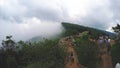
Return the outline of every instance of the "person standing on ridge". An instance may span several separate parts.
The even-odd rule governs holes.
[[[110,40],[109,36],[106,35],[105,38],[105,42],[107,47],[107,51],[110,52],[111,47],[110,43],[111,39]]]
[[[74,63],[74,57],[73,52],[70,52],[69,58],[72,63]]]
[[[105,48],[104,43],[104,39],[102,35],[101,34],[98,38],[98,42],[100,53],[100,54],[104,54],[105,53],[105,49],[104,46]]]
[[[98,42],[100,46],[100,48],[104,48],[104,44],[103,46],[104,41],[103,36],[99,36]]]

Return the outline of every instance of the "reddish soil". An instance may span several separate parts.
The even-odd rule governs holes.
[[[80,64],[79,64],[77,55],[74,49],[74,48],[71,43],[71,40],[67,40],[65,43],[67,48],[67,52],[70,53],[72,52],[73,54],[74,62],[72,62],[67,56],[66,68],[86,68]]]
[[[101,60],[99,67],[100,66],[99,68],[113,68],[112,62],[112,58],[110,52],[107,51],[107,48],[105,44],[104,47],[105,48],[100,48],[100,55],[99,53]],[[112,39],[111,45],[113,45],[115,43]],[[101,53],[102,51],[102,55]]]

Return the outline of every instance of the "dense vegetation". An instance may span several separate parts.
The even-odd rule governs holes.
[[[117,34],[116,39],[115,38],[116,43],[112,46],[111,52],[112,56],[113,64],[115,67],[115,64],[119,62],[120,64],[120,52],[119,54],[120,50],[120,25],[118,23],[117,26],[113,27],[114,32]]]
[[[32,42],[34,43],[28,42],[20,41],[16,43],[16,42],[12,40],[12,36],[8,36],[7,35],[6,40],[2,41],[2,47],[0,49],[0,68],[64,68],[65,66],[65,60],[64,62],[65,57],[67,54],[64,48],[63,47],[58,45],[59,39],[49,40],[45,39],[44,41],[40,42]],[[88,68],[97,68],[96,66],[100,59],[99,59],[97,55],[98,53],[98,48],[95,43],[92,42],[88,39],[92,38],[95,39],[99,36],[98,35],[110,34],[107,32],[103,31],[88,27],[86,27],[79,25],[67,23],[63,22],[62,24],[65,29],[64,33],[61,35],[64,37],[73,35],[74,36],[82,32],[82,36],[80,37],[75,37],[75,43],[74,41],[75,45],[76,43],[75,50],[78,56],[79,63],[87,67]],[[113,27],[113,28],[117,34],[118,35],[116,39],[116,43],[113,47],[112,45],[111,52],[114,66],[117,62],[120,62],[120,52],[119,54],[120,48],[120,32],[120,25],[115,26],[117,27]],[[88,31],[86,32],[83,31]]]
[[[75,49],[77,53],[80,64],[81,64],[89,68],[98,68],[95,66],[98,66],[96,65],[100,63],[98,62],[102,59],[98,58],[98,48],[95,43],[89,41],[90,38],[95,39],[97,39],[99,35],[109,35],[110,37],[114,37],[115,35],[108,32],[92,28],[88,27],[86,27],[79,25],[69,23],[63,22],[62,24],[64,27],[66,31],[64,32],[64,36],[69,36],[78,34],[85,31],[88,31],[88,33],[83,33],[83,34],[80,38],[76,38],[75,41],[77,42],[75,42],[76,44]],[[111,50],[112,50],[113,63],[116,64],[115,62],[118,62],[119,59],[120,61],[119,57],[120,59],[120,54],[118,54],[120,49],[119,50],[120,46],[113,46]],[[117,45],[119,44],[114,44]]]
[[[14,41],[10,38],[12,37],[7,36],[7,40],[3,41],[3,48],[0,49],[0,68],[64,68],[65,64],[64,63],[64,58],[66,54],[66,53],[63,47],[58,46],[58,41],[60,40],[46,40],[43,42],[34,43],[26,42],[21,41],[17,43],[14,42],[14,43],[10,41]],[[6,47],[9,46],[11,47]]]
[[[79,63],[87,67],[88,68],[97,68],[96,66],[97,62],[98,64],[99,58],[97,58],[98,53],[97,55],[98,52],[98,48],[95,44],[95,43],[89,41],[90,35],[86,34],[88,33],[83,33],[82,37],[78,38],[76,38],[76,43],[75,41],[76,45],[75,49],[77,53],[79,61]]]
[[[110,37],[114,37],[114,34],[109,32],[97,29],[89,27],[86,27],[81,25],[73,24],[65,22],[62,22],[62,24],[65,29],[65,31],[63,35],[64,36],[76,35],[77,34],[85,31],[89,31],[89,33],[91,36],[91,38],[95,38],[94,39],[98,37],[98,35],[109,35]]]

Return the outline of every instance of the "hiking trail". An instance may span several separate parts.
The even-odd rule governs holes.
[[[72,44],[72,40],[70,39],[65,42],[67,49],[68,54],[69,53],[72,52],[73,53],[73,57],[74,61],[72,62],[68,56],[67,59],[66,68],[86,68],[80,64],[79,63],[77,55]]]
[[[80,64],[79,63],[77,55],[74,49],[73,39],[75,38],[70,38],[66,37],[61,39],[59,44],[61,45],[65,45],[66,49],[66,50],[68,54],[72,52],[73,54],[73,59],[74,59],[73,63],[69,57],[69,56],[70,55],[66,56],[66,62],[65,60],[66,64],[66,67],[64,68],[88,68]],[[101,59],[99,63],[97,64],[97,68],[113,68],[112,62],[112,58],[111,55],[107,50],[106,44],[104,48],[105,49],[100,48],[100,46],[97,41],[98,40],[94,40],[90,39],[91,42],[92,40],[95,44],[96,42],[96,44],[99,48],[99,49],[98,57]],[[87,32],[83,32],[81,33],[76,37],[81,37],[84,33],[88,33]],[[114,40],[111,40],[110,44],[112,45],[115,44]],[[100,50],[104,51],[101,55],[101,52],[99,51],[102,51]]]
[[[100,50],[99,54],[98,54],[101,59],[99,66],[99,68],[113,68],[112,62],[112,58],[110,52],[107,51],[107,47],[104,43],[104,48],[100,48],[100,45],[98,43],[99,47],[99,52]],[[114,44],[113,40],[110,42],[112,46]],[[102,51],[102,52],[101,53],[101,51]]]

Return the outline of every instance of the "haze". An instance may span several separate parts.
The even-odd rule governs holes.
[[[113,26],[120,22],[120,16],[119,11],[120,13],[120,0],[0,0],[0,40],[5,39],[3,38],[7,35],[13,35],[16,41],[17,40],[27,40],[33,37],[38,36],[44,36],[42,37],[49,36],[53,36],[61,33],[63,28],[62,27],[60,23],[66,21],[64,22],[69,22],[87,26],[96,28],[109,31],[112,31],[111,28]]]

